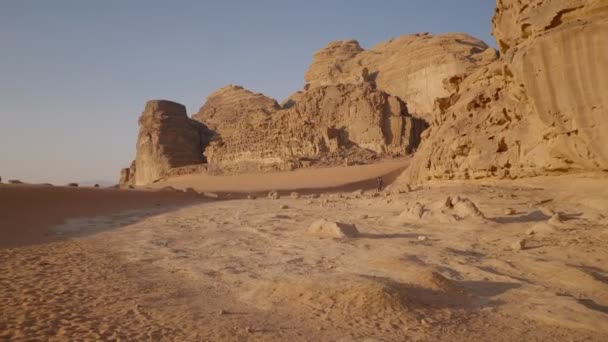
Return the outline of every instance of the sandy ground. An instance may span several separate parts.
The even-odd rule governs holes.
[[[608,213],[607,178],[603,175],[574,175],[565,177],[549,177],[513,182],[434,184],[406,193],[345,192],[297,198],[207,201],[135,208],[101,216],[65,219],[51,228],[58,241],[0,248],[0,340],[78,340],[229,341],[466,341],[604,341],[608,339]],[[319,219],[355,224],[360,234],[351,238],[322,238],[308,232],[309,225]],[[513,249],[512,244],[525,238],[524,250]],[[20,211],[26,213],[28,202],[23,200]],[[454,205],[446,205],[448,195]]]
[[[217,176],[202,174],[192,174],[175,177],[149,186],[151,188],[161,188],[167,186],[171,186],[177,189],[193,188],[198,191],[244,193],[253,193],[272,190],[284,192],[294,190],[305,192],[316,190],[329,191],[365,189],[371,189],[376,187],[376,177],[382,177],[388,183],[395,179],[409,164],[409,158],[391,160],[374,164],[345,167],[310,168],[286,172],[272,172],[266,173]]]
[[[50,233],[49,228],[61,223],[70,218],[87,217],[111,214],[127,210],[137,210],[149,208],[158,208],[162,210],[171,210],[175,207],[200,201],[201,197],[196,195],[176,192],[158,192],[138,190],[125,190],[102,188],[76,188],[60,186],[36,185],[21,184],[23,185],[0,184],[0,247],[15,246],[33,243],[47,242],[57,239],[57,234]]]

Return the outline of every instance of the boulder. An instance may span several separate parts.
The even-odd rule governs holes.
[[[270,200],[271,199],[275,200],[280,198],[280,196],[277,191],[270,191],[267,196]]]
[[[330,221],[323,219],[313,222],[308,229],[308,233],[319,237],[330,238],[350,238],[358,236],[359,232],[354,224],[350,224]]]

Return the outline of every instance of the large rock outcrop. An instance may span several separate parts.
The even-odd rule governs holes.
[[[608,170],[608,101],[605,95],[608,90],[607,70],[608,48],[608,0],[558,0],[552,1],[530,0],[499,0],[493,22],[493,31],[502,53],[500,60],[469,73],[446,79],[445,88],[451,95],[436,100],[434,117],[410,168],[401,178],[401,182],[419,182],[431,179],[459,179],[493,177],[506,177],[511,178],[569,171]]]
[[[209,96],[206,101],[197,114],[193,115],[193,119],[203,122],[211,129],[215,131],[221,131],[224,137],[230,136],[241,121],[249,119],[254,120],[264,120],[266,117],[280,108],[276,100],[267,97],[260,93],[254,93],[240,86],[228,85],[218,90]]]
[[[282,108],[271,106],[255,106],[250,110],[242,110],[245,106],[238,101],[228,101],[213,106],[221,107],[225,117],[240,117],[229,125],[217,125],[217,136],[205,151],[211,169],[226,172],[235,172],[291,169],[312,164],[333,155],[339,163],[348,158],[356,162],[357,156],[366,159],[384,155],[405,155],[419,144],[419,137],[426,124],[422,121],[411,117],[408,113],[406,104],[398,98],[378,90],[370,83],[356,84],[344,84],[319,87],[297,94]],[[243,88],[233,87],[220,91],[222,98],[231,99],[243,95]],[[201,119],[209,106],[207,102],[194,118]],[[211,99],[215,102],[216,97],[212,95]],[[264,100],[265,105],[272,103]]]
[[[423,118],[430,118],[435,98],[448,96],[449,92],[443,88],[442,81],[453,76],[468,72],[496,60],[497,52],[481,41],[466,34],[451,33],[442,35],[418,34],[402,36],[379,44],[368,50],[362,49],[357,41],[353,40],[331,42],[324,48],[315,53],[313,61],[305,75],[306,88],[340,84],[355,84],[371,81],[375,83],[378,89],[407,101],[410,112],[415,116]]]
[[[155,100],[146,102],[145,109],[139,119],[139,132],[136,149],[136,158],[130,167],[121,171],[121,185],[143,185],[151,183],[166,175],[171,169],[190,165],[201,164],[205,162],[203,151],[209,141],[210,135],[206,126],[199,122],[189,118],[183,105],[174,102],[162,100]]]

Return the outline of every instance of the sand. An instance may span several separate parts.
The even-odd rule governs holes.
[[[151,185],[150,188],[161,188],[167,186],[171,186],[178,189],[192,188],[198,191],[244,193],[266,192],[272,190],[284,192],[296,190],[304,192],[325,191],[345,191],[359,189],[373,189],[377,187],[376,177],[382,177],[388,183],[392,182],[409,164],[409,158],[403,158],[374,164],[345,167],[334,167],[299,169],[294,171],[272,172],[265,173],[216,176],[205,174],[192,174],[175,177]]]
[[[15,246],[32,243],[47,242],[57,237],[48,230],[53,226],[61,223],[70,218],[101,216],[127,210],[153,209],[157,212],[203,200],[200,196],[178,192],[166,191],[125,190],[106,188],[77,188],[60,186],[34,185],[23,184],[19,185],[7,184],[0,184],[0,247]]]
[[[319,198],[242,199],[213,201],[184,193],[80,189],[44,189],[44,197],[28,201],[41,188],[0,186],[4,206],[21,191],[30,193],[10,204],[11,225],[29,222],[30,231],[11,228],[20,244],[5,245],[6,225],[2,224],[3,246],[0,250],[0,340],[70,340],[239,341],[457,341],[468,340],[605,341],[608,337],[608,271],[604,260],[608,260],[607,177],[603,175],[575,175],[504,182],[435,183],[408,193],[325,193]],[[359,235],[335,239],[309,235],[308,227],[319,219],[356,225]],[[466,198],[477,206],[484,217],[469,216],[445,222],[443,218],[461,213],[457,207],[445,208],[446,196]],[[400,214],[418,202],[428,214],[420,218]],[[543,223],[553,228],[542,234],[527,235],[530,229]],[[37,226],[54,237],[51,242],[41,241],[34,232]],[[512,250],[511,245],[519,239],[527,240],[523,250]],[[68,200],[76,215],[54,203]],[[549,221],[555,211],[561,219]],[[27,217],[37,212],[37,222]],[[10,212],[3,206],[2,219]],[[56,209],[41,210],[45,204]]]

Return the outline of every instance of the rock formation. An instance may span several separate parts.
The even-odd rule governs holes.
[[[217,136],[205,151],[210,169],[232,172],[275,170],[286,170],[309,165],[326,156],[346,151],[359,151],[365,159],[373,155],[404,155],[417,146],[421,132],[425,127],[424,122],[411,117],[408,113],[406,104],[398,98],[375,89],[371,83],[362,83],[316,87],[293,97],[285,108],[274,106],[272,100],[237,87],[225,88],[215,93],[194,117],[201,120],[210,117],[222,124],[215,124]],[[240,101],[249,96],[253,101]],[[349,157],[356,159],[356,155],[352,152]],[[226,99],[219,102],[218,98]]]
[[[444,88],[451,94],[436,101],[434,116],[411,166],[401,178],[401,182],[419,182],[431,179],[461,179],[491,177],[512,178],[558,172],[608,169],[608,113],[608,101],[604,95],[608,89],[606,62],[608,55],[608,6],[607,1],[561,0],[552,1],[528,0],[499,0],[493,22],[493,31],[502,53],[500,60],[465,74],[446,79]]]
[[[191,121],[182,105],[164,101],[150,102],[141,118],[136,161],[121,172],[121,184],[147,184],[167,175],[200,171],[203,162],[207,171],[234,172],[285,170],[313,165],[367,162],[380,156],[397,156],[416,151],[416,156],[398,183],[406,184],[435,179],[464,179],[489,177],[512,178],[575,170],[608,170],[608,132],[605,61],[608,53],[608,2],[604,0],[498,0],[492,28],[502,55],[474,37],[456,33],[440,35],[418,34],[399,37],[365,50],[354,40],[333,42],[316,53],[305,77],[307,84],[280,105],[275,100],[236,86],[227,86],[212,94]]]
[[[205,160],[202,152],[209,141],[210,134],[207,128],[201,123],[191,119],[187,116],[185,107],[177,103],[163,100],[147,101],[145,109],[139,119],[139,132],[136,149],[136,158],[130,168],[121,170],[121,185],[143,185],[151,183],[162,177],[165,173],[174,168],[203,163]]]
[[[465,34],[452,33],[441,35],[419,34],[401,36],[379,44],[368,50],[362,49],[356,40],[330,42],[325,48],[315,53],[313,61],[305,75],[308,88],[340,84],[356,84],[369,81],[373,81],[379,89],[399,98],[407,102],[411,114],[423,118],[428,118],[432,112],[435,98],[444,97],[449,94],[442,84],[443,80],[475,69],[491,62],[497,58],[497,52],[481,41]]]
[[[272,113],[280,108],[276,100],[269,98],[259,93],[254,93],[239,86],[229,85],[218,90],[209,96],[206,102],[201,108],[197,114],[193,115],[193,119],[203,122],[211,129],[217,131],[221,131],[222,136],[226,137],[231,135],[241,121],[249,119],[254,120],[263,121]]]

